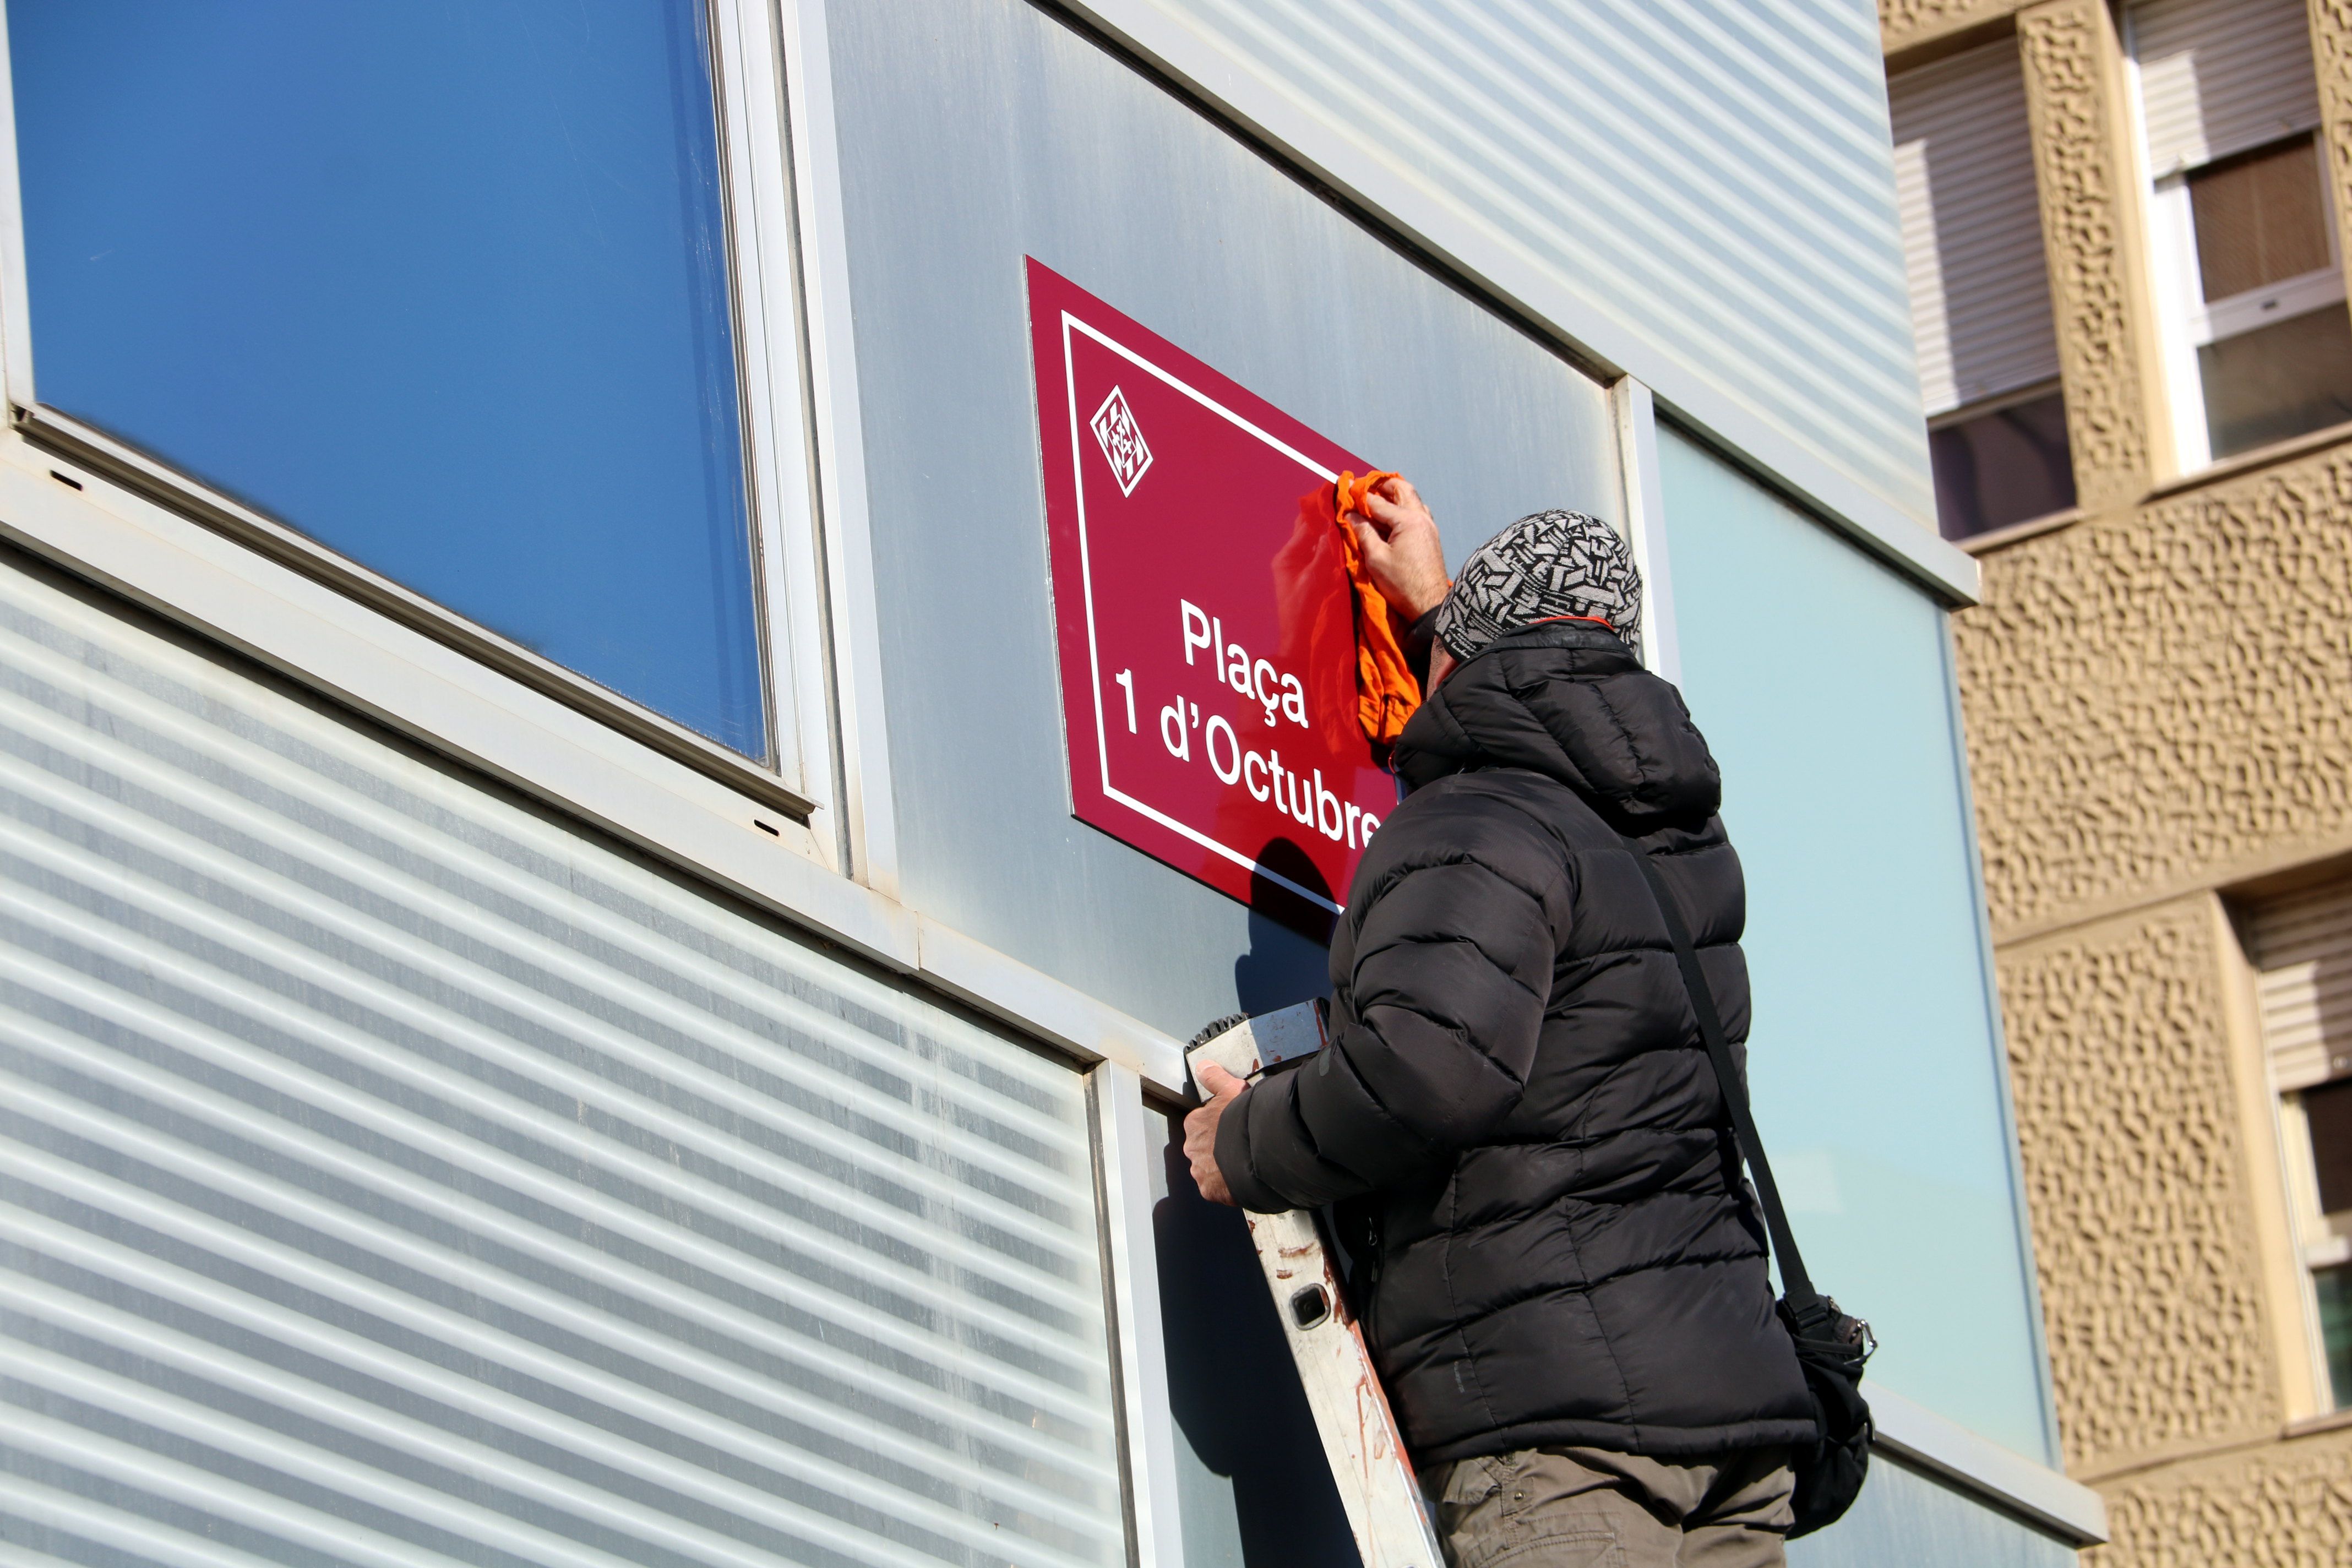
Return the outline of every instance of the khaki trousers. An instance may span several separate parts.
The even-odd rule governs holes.
[[[1792,1521],[1793,1479],[1785,1447],[1746,1450],[1705,1462],[1678,1462],[1581,1447],[1562,1447],[1468,1459],[1435,1468],[1423,1479],[1434,1501],[1438,1534],[1454,1568],[1782,1568],[1784,1534]]]

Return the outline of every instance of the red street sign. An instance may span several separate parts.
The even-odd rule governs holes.
[[[1300,505],[1344,470],[1370,466],[1031,258],[1028,281],[1065,723],[1076,817],[1244,901],[1262,901],[1269,884],[1304,899],[1326,916],[1339,911],[1363,846],[1399,797],[1358,722],[1352,602],[1336,531]]]

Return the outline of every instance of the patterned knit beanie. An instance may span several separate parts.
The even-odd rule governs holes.
[[[1433,630],[1457,659],[1468,659],[1506,632],[1553,617],[1580,616],[1601,619],[1639,657],[1640,578],[1626,544],[1610,526],[1584,513],[1547,510],[1520,519],[1472,552],[1437,614]]]

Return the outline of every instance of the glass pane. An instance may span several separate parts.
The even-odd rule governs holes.
[[[2352,1405],[2352,1264],[2317,1270],[2313,1273],[2319,1322],[2336,1406],[2340,1409]]]
[[[765,743],[711,88],[698,0],[312,3],[309,0],[12,0],[8,7],[38,391],[43,402],[110,430],[428,596],[737,750],[762,755]]]
[[[1960,539],[2071,508],[2076,500],[2063,395],[2054,393],[1935,429],[1930,434],[1940,531],[1948,539]]]
[[[2221,458],[2352,419],[2352,319],[2338,303],[2202,347],[2198,351],[2212,455]]]
[[[1662,429],[1658,444],[1686,700],[1724,772],[1723,816],[1748,875],[1746,952],[1753,985],[1753,1085],[1756,1112],[1815,1283],[1875,1325],[1882,1342],[1871,1377],[2022,1455],[2049,1457],[2021,1209],[2012,1180],[1989,963],[1982,941],[1942,609],[1926,594],[1691,443]],[[1803,675],[1759,650],[1784,644],[1801,621]]]
[[[2326,1214],[2352,1213],[2352,1079],[2346,1079],[2304,1090],[2301,1100],[2310,1136],[2321,1211]]]
[[[2217,301],[2329,265],[2326,207],[2315,142],[2306,136],[2211,165],[2190,175],[2189,181],[2203,296]]]

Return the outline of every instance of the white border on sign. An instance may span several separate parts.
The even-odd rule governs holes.
[[[1110,781],[1092,593],[1090,551],[1085,496],[1084,458],[1070,334],[1073,328],[1295,461],[1325,482],[1336,483],[1338,476],[1264,429],[1064,310],[1060,314],[1080,548],[1082,587],[1088,647],[1090,685],[1101,786],[1104,795],[1213,852],[1336,915],[1345,907],[1279,874],[1248,855],[1236,850],[1118,790]]]

